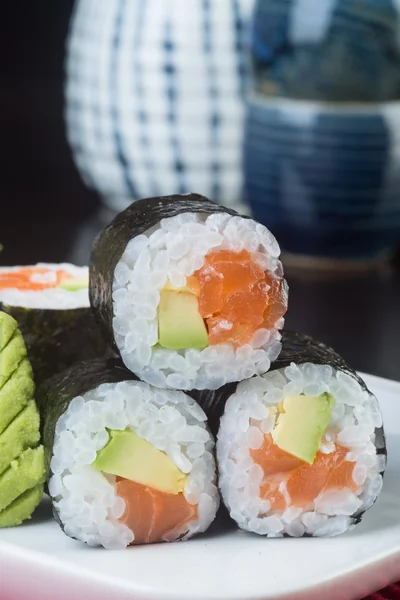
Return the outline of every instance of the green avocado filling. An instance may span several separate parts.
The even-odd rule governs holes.
[[[163,452],[130,430],[120,431],[110,430],[110,438],[108,443],[97,453],[97,457],[92,466],[98,470],[109,474],[118,476],[156,489],[171,494],[178,494],[184,490],[187,478],[185,474],[177,468],[173,461]]]
[[[42,497],[45,472],[43,447],[38,445],[40,440],[39,427],[39,415],[34,399],[35,389],[32,370],[28,360],[25,343],[14,319],[5,313],[0,312],[0,527],[14,526],[29,518]]]
[[[73,291],[71,292],[77,291],[81,289],[88,288],[89,284],[89,282],[87,278],[72,278],[64,281],[57,286],[58,288],[63,289],[67,291]]]
[[[290,454],[310,464],[314,462],[324,434],[328,426],[335,400],[330,394],[325,393],[317,397],[313,397],[305,395],[294,395],[285,397],[280,406],[280,412],[272,436],[275,445]]]
[[[172,349],[199,348],[204,348],[208,346],[208,334],[206,326],[203,319],[199,313],[198,300],[194,294],[169,289],[165,289],[160,292],[160,300],[158,310],[158,343],[163,347]]]

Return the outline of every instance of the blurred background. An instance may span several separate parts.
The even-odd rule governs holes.
[[[9,4],[1,25],[1,134],[0,221],[1,265],[67,261],[86,265],[94,236],[120,209],[139,197],[194,191],[256,217],[271,229],[281,244],[290,290],[287,325],[312,335],[337,348],[357,369],[400,380],[399,338],[400,331],[400,5],[398,0],[135,0],[42,0],[36,3],[18,0]]]

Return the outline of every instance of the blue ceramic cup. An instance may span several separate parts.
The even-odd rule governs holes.
[[[400,20],[400,3],[395,0],[256,0],[252,32],[252,50],[256,88],[265,94],[290,98],[342,102],[378,102],[400,99],[400,46],[399,42]]]
[[[352,260],[374,259],[388,254],[400,241],[400,102],[354,104],[275,99],[253,93],[248,99],[245,129],[244,156],[245,188],[246,197],[256,218],[272,229],[285,251],[308,256]]]

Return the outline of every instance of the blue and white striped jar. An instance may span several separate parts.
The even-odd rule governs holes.
[[[86,183],[97,191],[112,208],[121,209],[134,199],[174,193],[198,192],[229,206],[239,206],[242,193],[242,143],[244,110],[242,97],[246,62],[243,40],[246,25],[249,21],[254,0],[77,0],[71,25],[66,65],[66,114],[68,137],[78,167]]]

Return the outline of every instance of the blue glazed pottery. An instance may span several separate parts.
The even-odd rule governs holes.
[[[120,210],[137,198],[175,193],[198,192],[222,203],[237,207],[242,199],[242,151],[244,112],[243,88],[247,62],[244,44],[254,0],[76,0],[67,47],[65,96],[68,137],[76,163],[86,183],[97,191],[109,206]]]
[[[318,103],[280,99],[274,100],[258,95],[252,95],[248,100],[245,134],[245,185],[247,198],[256,218],[268,225],[273,231],[286,251],[311,256],[345,259],[374,258],[391,250],[400,240],[400,103],[360,105]]]
[[[255,11],[252,46],[257,89],[270,95],[307,99],[315,99],[331,101],[383,101],[394,100],[400,97],[400,51],[399,34],[400,26],[399,15],[400,3],[395,0],[258,0]]]
[[[244,162],[246,197],[256,217],[273,229],[286,252],[321,258],[363,261],[387,255],[400,241],[400,2],[395,0],[256,0],[251,43],[254,69],[252,88],[249,92],[245,125]]]

